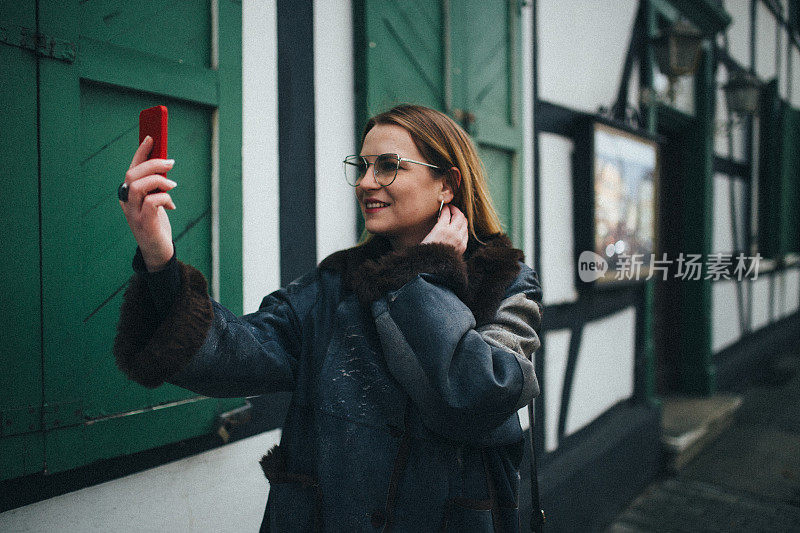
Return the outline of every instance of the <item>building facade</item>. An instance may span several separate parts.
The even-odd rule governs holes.
[[[4,94],[2,144],[6,149],[2,281],[10,318],[4,327],[0,446],[4,505],[0,525],[42,525],[57,516],[75,526],[113,524],[137,512],[114,510],[133,493],[153,528],[172,521],[185,529],[258,527],[268,487],[255,462],[279,438],[285,395],[217,401],[169,385],[150,391],[128,381],[115,367],[110,347],[135,245],[114,194],[135,148],[138,110],[157,104],[168,105],[177,210],[171,215],[178,256],[207,275],[212,296],[238,314],[255,311],[263,296],[315,267],[329,253],[356,244],[360,226],[353,192],[343,179],[340,161],[357,150],[361,128],[368,117],[402,101],[420,103],[447,112],[464,126],[478,145],[505,229],[541,277],[545,304],[542,343],[535,361],[542,393],[535,403],[534,445],[538,452],[542,497],[551,530],[599,529],[657,475],[664,459],[660,440],[661,400],[672,395],[705,395],[740,386],[797,327],[800,292],[800,173],[795,147],[800,136],[800,2],[773,0],[494,1],[440,0],[389,3],[380,0],[139,3],[26,1],[2,3]],[[608,265],[624,265],[633,249],[643,252],[646,275],[587,281],[581,277],[582,252],[607,250]],[[681,27],[699,40],[691,70],[670,71],[662,59]],[[725,86],[737,79],[755,79],[760,107],[755,114],[729,109]],[[166,475],[187,479],[179,499],[171,489],[139,490]],[[525,469],[521,505],[525,522],[531,511]],[[698,277],[682,270],[690,256],[702,264]],[[624,185],[638,179],[634,194]],[[105,513],[91,505],[100,497]]]

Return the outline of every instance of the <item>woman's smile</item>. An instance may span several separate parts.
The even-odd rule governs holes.
[[[364,210],[365,214],[372,214],[377,213],[382,210],[390,206],[392,203],[382,201],[372,198],[368,198],[363,201]]]

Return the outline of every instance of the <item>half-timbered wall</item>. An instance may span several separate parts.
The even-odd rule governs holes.
[[[741,251],[751,256],[760,251],[758,219],[758,190],[760,121],[758,115],[751,119],[729,114],[723,88],[732,67],[723,61],[717,66],[717,81],[714,150],[717,161],[714,177],[713,253],[735,254]],[[762,260],[758,280],[714,280],[712,290],[712,348],[716,354],[732,346],[743,338],[796,312],[800,301],[800,268],[793,266],[791,258],[787,264],[776,266],[775,259]],[[777,78],[779,96],[796,107],[800,104],[800,72],[797,68],[798,49],[792,42],[790,35],[773,10],[762,0],[726,0],[724,6],[734,19],[725,34],[718,37],[717,46],[728,54],[737,67],[747,70],[753,69],[763,83]],[[777,2],[784,20],[788,15],[786,2]]]
[[[536,355],[542,395],[537,401],[537,445],[546,452],[544,493],[563,501],[558,483],[572,475],[569,453],[586,430],[605,424],[603,416],[620,408],[642,408],[651,418],[652,372],[644,358],[648,297],[640,288],[582,294],[576,284],[573,166],[575,139],[567,117],[611,107],[617,97],[640,1],[542,0],[494,4],[493,21],[507,30],[473,39],[485,20],[464,16],[464,6],[477,12],[484,4],[436,1],[403,4],[419,16],[398,20],[397,12],[374,0],[315,0],[312,8],[284,0],[242,1],[241,215],[235,195],[219,197],[219,180],[235,189],[236,167],[224,167],[233,149],[213,133],[219,119],[216,96],[188,84],[172,96],[162,87],[123,88],[122,78],[109,85],[98,68],[70,77],[72,100],[84,102],[83,130],[102,120],[102,105],[133,108],[164,92],[192,117],[192,124],[175,124],[199,139],[193,161],[207,171],[195,185],[199,194],[186,204],[208,208],[208,221],[177,220],[182,229],[208,234],[191,248],[179,244],[179,256],[201,264],[214,281],[213,292],[249,313],[292,272],[305,271],[332,252],[357,242],[357,205],[341,174],[342,157],[358,151],[358,136],[365,116],[399,100],[414,99],[450,112],[474,104],[478,121],[471,125],[485,151],[505,224],[541,276],[545,303],[543,347]],[[153,528],[167,516],[185,527],[259,523],[267,487],[263,477],[229,474],[254,471],[259,454],[281,438],[277,421],[258,437],[72,494],[0,515],[0,528],[30,524],[41,518],[82,529],[101,500],[108,524],[120,524],[127,515],[115,503],[135,495],[143,508],[152,509]],[[729,120],[723,90],[730,65],[723,60],[716,66],[711,252],[757,251],[757,192],[759,118]],[[800,268],[772,264],[752,282],[719,281],[711,283],[711,348],[718,355],[754,333],[797,312],[800,292]],[[733,21],[715,43],[734,63],[755,71],[764,82],[777,75],[780,97],[800,107],[800,53],[764,0],[726,0],[723,4]],[[56,228],[46,215],[39,230],[39,209],[47,210],[56,196],[43,199],[44,207],[26,204],[25,197],[38,195],[38,168],[21,163],[12,169],[26,181],[0,199],[26,222],[16,241],[4,241],[5,268],[17,249],[32,266],[18,285],[3,285],[24,302],[39,295],[38,281],[59,258],[37,244],[41,230],[45,243],[54,241]],[[6,47],[0,69],[21,76],[19,85],[5,84],[2,92],[17,105],[20,137],[35,136],[36,59],[20,49]],[[38,315],[37,305],[16,304],[16,315],[35,317],[12,340],[14,350],[38,356],[49,314]],[[33,472],[44,451],[44,440],[15,444],[19,474]],[[292,60],[299,59],[307,98],[293,102],[298,93],[280,91],[279,73],[294,73]],[[483,110],[459,76],[470,69],[492,91]],[[696,84],[680,81],[674,106],[693,118]],[[444,6],[454,6],[449,46],[455,46],[447,73],[440,20]],[[30,0],[1,21],[21,26],[36,24]],[[627,85],[627,105],[640,111],[639,66],[635,63]],[[187,479],[181,502],[168,490],[151,490],[169,476]],[[217,78],[202,72],[206,48],[192,50],[196,73],[204,83]],[[288,35],[287,29],[301,9],[310,15],[301,35]],[[260,413],[281,407],[269,397],[252,400]],[[434,44],[401,38],[424,29]],[[654,71],[652,83],[657,92],[665,91],[667,79]],[[36,384],[43,367],[32,365],[23,376]],[[129,245],[114,266],[122,273],[129,265]],[[162,436],[133,441],[139,447],[170,441]],[[14,145],[29,160],[38,157],[27,143]],[[305,154],[304,172],[293,174],[296,154]],[[70,69],[61,63],[43,67],[45,79],[58,69]],[[397,57],[407,63],[399,70],[386,67]],[[28,388],[8,397],[28,402]],[[235,8],[236,1],[218,0],[208,4]],[[222,167],[215,171],[221,160],[211,147],[222,142]],[[52,113],[56,99],[50,97],[41,112]],[[84,157],[83,172],[94,175],[93,164]],[[237,225],[241,224],[241,255],[236,248]],[[63,442],[62,467],[72,461]],[[502,62],[486,52],[502,48]],[[108,334],[93,339],[95,348],[106,342]],[[55,146],[51,130],[41,142]],[[293,233],[298,223],[312,235]],[[618,426],[608,436],[613,439],[624,433]],[[526,411],[521,410],[522,427],[528,427]],[[218,38],[233,36],[229,25]],[[109,53],[89,46],[104,59]],[[57,28],[50,16],[41,21]],[[151,404],[168,397],[155,394]],[[241,280],[236,271],[241,256]]]
[[[582,323],[578,312],[567,329],[547,330],[544,336],[543,399],[544,440],[547,452],[556,450],[560,438],[568,436],[586,426],[611,407],[633,395],[636,351],[636,312],[634,306]],[[610,2],[601,9],[595,9],[586,2],[564,2],[553,0],[537,1],[538,100],[577,112],[597,113],[602,108],[610,109],[617,96],[625,57],[638,8],[638,1]],[[577,268],[574,255],[573,188],[573,163],[574,141],[570,131],[539,131],[539,168],[541,273],[545,310],[555,305],[567,309],[580,298],[576,284]],[[638,93],[638,76],[632,76],[629,82],[628,103],[637,106]],[[573,369],[569,364],[571,349],[573,353]]]
[[[357,206],[353,188],[346,184],[343,173],[342,162],[345,156],[358,153],[356,137],[362,126],[356,124],[354,69],[352,7],[346,2],[331,0],[319,0],[314,3],[314,84],[315,92],[314,97],[316,153],[316,173],[317,261],[338,250],[352,246],[356,241],[356,220]]]
[[[278,209],[278,150],[277,31],[275,0],[264,2],[244,2],[242,6],[242,136],[242,167],[243,210],[242,223],[243,245],[243,308],[246,313],[256,311],[266,293],[280,286],[280,241]]]

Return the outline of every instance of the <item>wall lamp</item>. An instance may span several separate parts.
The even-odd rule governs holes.
[[[752,115],[758,113],[760,95],[762,84],[755,76],[745,71],[733,70],[729,72],[727,83],[723,87],[727,104],[728,111],[734,113],[741,115]]]
[[[681,18],[660,33],[653,41],[656,60],[660,71],[671,79],[694,73],[698,65],[703,37],[702,32],[688,21]]]

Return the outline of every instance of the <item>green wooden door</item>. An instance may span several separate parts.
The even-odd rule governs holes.
[[[518,246],[522,244],[520,166],[522,157],[521,84],[521,50],[519,5],[517,1],[482,2],[478,0],[447,0],[399,1],[363,0],[357,7],[357,26],[365,30],[357,37],[358,121],[362,125],[368,117],[400,103],[409,102],[425,105],[446,112],[461,123],[474,138],[487,170],[491,194],[506,231]]]
[[[500,215],[505,230],[519,247],[523,244],[523,235],[521,207],[521,168],[523,140],[521,113],[521,36],[519,4],[516,0],[488,2],[477,0],[458,0],[450,3],[452,35],[452,62],[453,116],[461,121],[477,143],[480,155],[486,167],[493,202]]]
[[[794,109],[780,97],[777,80],[771,80],[761,93],[760,130],[759,189],[758,231],[759,251],[763,257],[776,258],[791,253],[800,251],[800,237],[797,228],[800,223],[800,186],[798,181],[800,174],[800,158],[796,148],[800,139],[800,110]]]
[[[783,106],[781,162],[781,218],[780,249],[785,253],[800,253],[800,153],[796,150],[800,143],[800,110],[792,107],[785,101]]]
[[[38,407],[41,402],[41,353],[39,219],[36,113],[36,59],[30,50],[5,42],[0,45],[0,98],[3,104],[0,108],[0,142],[4,155],[0,170],[4,192],[0,195],[0,222],[3,229],[0,241],[0,261],[2,268],[0,279],[0,292],[3,298],[3,325],[0,380],[0,469],[0,480],[38,471],[41,467],[44,451]],[[19,42],[35,30],[35,1],[24,0],[17,2],[3,2],[0,20],[9,42]]]
[[[218,289],[220,300],[235,312],[241,312],[241,4],[231,0],[171,2],[77,1],[38,0],[40,33],[77,50],[74,58],[39,57],[21,49],[23,62],[39,63],[39,180],[28,172],[23,185],[8,201],[28,191],[30,208],[18,201],[14,211],[24,219],[24,263],[33,268],[18,284],[34,304],[18,311],[27,335],[17,350],[31,352],[27,358],[40,364],[26,366],[5,388],[12,391],[9,408],[33,406],[40,415],[43,450],[35,470],[54,472],[211,432],[215,415],[242,400],[209,400],[171,385],[150,391],[128,380],[116,368],[111,350],[123,291],[131,273],[130,262],[136,246],[116,200],[116,185],[122,180],[138,140],[138,111],[160,103],[169,107],[169,153],[177,162],[169,176],[180,184],[172,195],[178,208],[170,215],[179,258],[199,268]],[[26,90],[35,103],[25,126],[35,129],[36,72],[26,65],[10,66],[4,58],[18,53],[3,47],[3,68],[12,69],[30,85]],[[13,458],[3,477],[19,476],[18,460]],[[213,250],[212,232],[218,215],[218,253]],[[7,132],[13,140],[22,139],[21,133]],[[41,258],[41,292],[39,286],[38,259]],[[225,259],[215,266],[214,256]],[[35,153],[25,159],[36,161]]]

